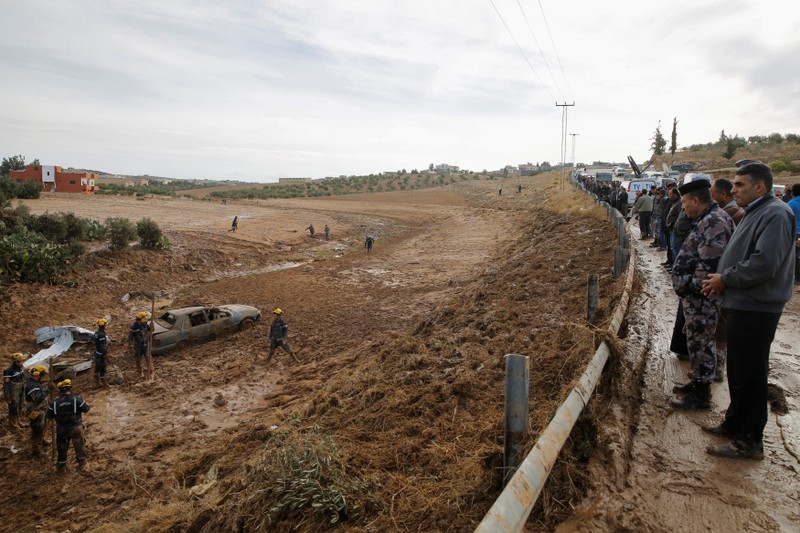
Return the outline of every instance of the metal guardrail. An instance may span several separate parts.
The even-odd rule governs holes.
[[[521,532],[540,494],[556,460],[578,417],[589,400],[600,378],[603,369],[610,355],[610,350],[605,339],[598,348],[579,382],[559,409],[532,449],[476,529],[476,533]],[[616,308],[608,329],[608,335],[617,336],[629,304],[634,274],[634,259],[632,255],[627,265],[626,279],[622,297]]]

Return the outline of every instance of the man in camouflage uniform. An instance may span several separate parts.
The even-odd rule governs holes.
[[[37,365],[31,369],[29,379],[25,382],[24,389],[24,393],[27,406],[26,411],[29,421],[31,433],[32,457],[37,458],[44,457],[44,453],[42,447],[44,437],[45,417],[50,396],[50,392],[47,386],[43,381],[44,377],[48,374],[47,368],[41,365]]]
[[[138,312],[134,323],[130,326],[128,337],[128,345],[134,356],[136,367],[140,377],[144,377],[142,366],[142,359],[146,357],[148,352],[150,327],[147,321],[148,316],[146,312]]]
[[[670,402],[674,407],[684,409],[709,409],[711,396],[710,384],[714,379],[716,370],[715,333],[720,312],[721,298],[717,296],[704,296],[701,291],[703,282],[709,275],[714,273],[734,228],[732,219],[710,198],[710,181],[696,180],[681,186],[679,190],[686,215],[692,222],[692,227],[675,259],[672,274],[673,289],[680,298],[684,313],[687,344],[692,370],[692,379],[689,383],[675,386],[673,392],[686,395],[681,399],[674,399]]]

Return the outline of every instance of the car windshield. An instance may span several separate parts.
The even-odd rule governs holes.
[[[175,315],[170,312],[168,312],[157,318],[157,321],[163,326],[168,328],[174,325],[177,319]]]

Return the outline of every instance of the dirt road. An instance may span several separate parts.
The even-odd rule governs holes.
[[[712,389],[713,403],[711,411],[686,412],[672,409],[669,404],[673,384],[685,382],[688,363],[678,361],[668,349],[677,303],[668,274],[659,264],[665,258],[638,239],[638,228],[631,227],[636,239],[641,290],[631,307],[624,359],[620,361],[619,390],[611,395],[615,404],[607,420],[602,423],[598,441],[606,443],[605,450],[593,464],[595,485],[590,494],[578,508],[574,517],[560,527],[558,531],[634,531],[663,532],[800,531],[800,357],[800,294],[796,294],[784,311],[771,352],[770,382],[776,391],[785,394],[789,412],[781,414],[772,409],[764,435],[765,457],[764,461],[730,460],[713,457],[705,452],[706,445],[719,443],[717,439],[701,431],[701,425],[720,422],[729,401],[727,383],[713,384]]]

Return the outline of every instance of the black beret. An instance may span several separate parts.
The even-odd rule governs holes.
[[[681,185],[678,189],[679,193],[682,195],[703,189],[707,189],[711,187],[710,181],[705,179],[696,179],[688,183]]]

